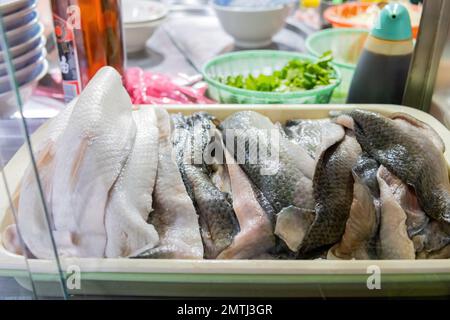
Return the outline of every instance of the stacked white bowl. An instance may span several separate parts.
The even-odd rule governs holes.
[[[271,44],[273,36],[281,30],[285,26],[285,21],[293,7],[294,0],[211,0],[212,5],[221,24],[226,33],[230,35],[234,38],[236,46],[247,49],[252,48],[260,48],[265,47]]]
[[[143,50],[146,46],[147,41],[166,18],[169,12],[167,6],[160,2],[143,0],[127,0],[122,2],[123,4],[123,21],[125,33],[125,37],[126,49],[129,54]]]
[[[48,71],[48,63],[45,58],[47,54],[45,47],[46,39],[43,35],[44,29],[43,25],[39,21],[39,15],[36,9],[37,0],[0,0],[0,11],[3,27],[6,33],[7,48],[0,41],[0,117],[4,118],[18,110],[14,87],[18,87],[23,101],[27,100],[31,95],[38,82]],[[12,69],[15,74],[16,86],[11,86],[11,80],[12,76],[8,71]],[[9,67],[7,57],[7,49],[11,60],[11,64]]]

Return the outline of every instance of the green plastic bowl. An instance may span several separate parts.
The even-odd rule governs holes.
[[[333,64],[341,71],[342,81],[339,87],[335,90],[331,101],[337,103],[342,103],[346,101],[347,96],[356,67],[367,37],[368,31],[363,29],[341,28],[337,28],[335,29],[329,29],[317,32],[308,37],[306,41],[306,45],[308,53],[316,57],[321,56],[324,52],[332,50],[334,59]]]
[[[324,104],[329,103],[334,90],[341,83],[341,76],[339,70],[334,68],[336,75],[336,82],[327,86],[320,87],[310,90],[284,93],[280,92],[262,92],[236,88],[224,84],[215,79],[221,77],[253,74],[256,76],[260,74],[271,74],[273,71],[282,69],[291,59],[310,60],[315,60],[315,57],[303,54],[293,52],[269,50],[248,50],[220,55],[206,63],[203,68],[203,75],[205,80],[208,84],[208,95],[213,99],[222,103],[231,104]]]

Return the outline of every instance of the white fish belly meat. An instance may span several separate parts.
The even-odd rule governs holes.
[[[298,252],[302,242],[314,220],[315,216],[314,212],[307,211],[293,206],[285,208],[277,214],[276,219],[275,231],[274,232],[287,246],[292,252]]]
[[[377,224],[376,209],[373,198],[368,187],[361,182],[359,178],[355,177],[353,201],[351,206],[349,218],[346,223],[345,231],[340,242],[331,249],[328,254],[328,259],[350,259],[367,260],[371,259],[371,255],[369,252],[369,246],[377,231]]]
[[[80,95],[72,113],[67,128],[57,143],[52,194],[52,209],[55,233],[61,235],[61,241],[56,240],[62,256],[67,255],[81,257],[101,257],[105,256],[106,242],[105,213],[109,193],[120,173],[129,155],[135,141],[136,127],[132,117],[132,106],[130,98],[122,85],[121,77],[113,68],[105,67],[99,71]]]
[[[124,167],[111,192],[105,215],[105,222],[107,238],[106,251],[106,257],[125,257],[144,247],[153,247],[158,244],[159,238],[154,226],[146,222],[152,209],[152,195],[156,177],[158,161],[158,130],[156,122],[156,116],[153,108],[142,108],[133,112],[133,117],[137,126],[137,131],[133,149]]]
[[[391,186],[395,187],[395,183],[399,179],[392,175],[385,167],[381,166],[378,172],[378,182],[380,187],[381,219],[379,235],[379,257],[382,259],[415,259],[415,251],[414,244],[408,236],[406,222],[407,216],[404,210],[396,200]]]
[[[273,227],[268,215],[260,205],[251,183],[244,172],[225,148],[223,147],[232,191],[233,207],[239,223],[240,229],[239,233],[234,238],[232,244],[219,255],[216,259],[248,259],[256,257],[266,252],[275,245],[275,240],[273,232]]]
[[[171,124],[169,114],[163,109],[155,108],[158,120],[159,138],[159,157],[156,181],[154,192],[154,210],[150,215],[149,222],[153,224],[158,232],[160,239],[159,245],[155,248],[139,252],[133,255],[135,258],[168,258],[191,259],[202,259],[204,254],[202,241],[199,228],[198,217],[191,199],[188,195],[174,157],[171,139]]]
[[[18,248],[21,244],[18,233],[19,231],[24,243],[35,257],[47,259],[55,258],[50,236],[49,224],[47,220],[37,179],[35,174],[34,167],[30,164],[26,170],[20,184],[19,191],[15,193],[13,202],[18,204],[16,208],[17,216],[17,226],[12,226],[9,230],[8,238],[14,240],[9,249],[18,252],[22,252],[24,248]],[[44,198],[48,208],[51,206],[52,198],[52,188],[55,165],[56,143],[64,131],[67,126],[74,107],[75,101],[69,105],[57,116],[50,120],[47,130],[48,134],[44,141],[34,148],[35,158]],[[51,210],[48,214],[51,223],[52,217]]]

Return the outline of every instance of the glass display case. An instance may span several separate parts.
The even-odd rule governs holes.
[[[327,94],[322,104],[275,104],[276,92],[263,92],[266,104],[221,103],[221,93],[213,100],[211,88],[237,96],[251,90],[227,87],[216,74],[234,77],[260,66],[278,69],[289,63],[291,54],[310,54],[300,67],[320,73],[340,93],[347,91],[357,62],[332,63],[322,56],[318,63],[309,41],[318,28],[304,19],[311,14],[291,1],[280,26],[267,45],[253,49],[247,56],[220,14],[219,1],[156,1],[154,21],[130,21],[143,17],[124,14],[124,7],[134,0],[122,0],[124,43],[128,53],[125,71],[121,74],[109,67],[100,68],[75,98],[66,104],[63,83],[67,85],[62,58],[61,29],[52,30],[50,0],[11,0],[0,5],[0,299],[76,299],[86,297],[312,297],[448,297],[450,293],[450,185],[448,179],[450,131],[446,128],[450,82],[446,71],[450,42],[448,29],[438,31],[443,55],[432,45],[427,50],[437,60],[430,114],[413,105],[417,100],[405,100],[404,106],[379,104],[345,105],[345,95]],[[430,24],[425,8],[415,44],[422,50]],[[412,66],[405,94],[418,89],[417,73]],[[151,26],[152,30],[138,49],[129,43]],[[368,32],[358,28],[359,50]],[[324,84],[301,91],[318,95]],[[93,1],[106,12],[111,1]],[[343,87],[342,69],[350,76]],[[449,16],[441,15],[440,19],[450,25]],[[211,64],[214,74],[207,74],[207,66]],[[341,42],[332,49],[344,50]]]
[[[50,226],[51,220],[44,196],[38,166],[40,159],[36,158],[35,146],[31,134],[43,121],[35,122],[24,115],[24,105],[36,87],[38,81],[42,79],[48,70],[43,26],[39,21],[36,1],[9,1],[1,4],[0,8],[2,16],[0,26],[1,70],[0,119],[2,136],[1,141],[1,160],[2,174],[0,190],[1,198],[1,231],[2,235],[0,280],[2,297],[21,299],[50,297],[57,298],[67,298],[64,278]],[[33,228],[40,223],[39,238],[48,244],[52,253],[44,263],[37,263],[25,244],[19,225],[18,209],[20,201],[19,196],[21,188],[28,183],[34,186],[26,192],[36,199],[36,218],[41,222],[29,224]],[[28,164],[22,169],[14,167],[12,158]],[[22,179],[26,170],[27,179]],[[35,234],[35,229],[29,231]],[[21,145],[20,151],[16,152]]]

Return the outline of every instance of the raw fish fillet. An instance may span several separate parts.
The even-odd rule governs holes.
[[[415,251],[414,244],[408,236],[406,222],[407,217],[405,212],[397,201],[394,194],[400,180],[388,171],[385,167],[381,166],[378,172],[378,180],[380,187],[381,215],[381,219],[379,235],[379,259],[415,259]]]
[[[359,158],[356,164],[352,170],[354,177],[359,179],[361,183],[367,186],[371,194],[375,200],[378,200],[380,196],[380,193],[377,176],[378,170],[380,166],[378,162],[372,158],[366,153],[363,153]]]
[[[4,230],[1,236],[1,241],[3,246],[8,252],[16,254],[25,256],[25,245],[21,240],[19,231],[17,229],[17,225],[15,224],[11,224]]]
[[[11,226],[8,230],[6,244],[12,252],[23,252],[24,248],[19,247],[21,243],[18,231],[19,231],[24,243],[34,256],[41,258],[46,258],[51,259],[55,257],[51,240],[48,221],[47,220],[38,184],[33,166],[30,164],[26,170],[20,184],[20,192],[16,192],[13,200],[17,214],[17,226]],[[46,138],[36,147],[34,151],[37,169],[40,179],[44,199],[49,210],[48,216],[51,225],[52,221],[51,205],[53,196],[52,192],[54,173],[55,175],[55,159],[57,151],[57,143],[67,126],[77,100],[70,104],[54,118],[49,121]]]
[[[380,200],[380,193],[377,175],[380,165],[366,154],[362,153],[352,171],[355,182],[354,187],[353,201],[346,227],[344,234],[339,244],[335,245],[328,253],[328,259],[375,259],[377,256],[376,247],[381,215]]]
[[[218,254],[230,245],[239,228],[230,199],[231,188],[229,176],[223,162],[214,157],[211,164],[206,164],[205,157],[208,148],[220,147],[213,138],[215,127],[210,116],[204,113],[197,113],[189,117],[185,117],[176,114],[172,119],[177,129],[177,133],[173,140],[176,153],[178,166],[187,190],[193,201],[199,215],[200,227],[204,246],[205,258],[216,258]],[[223,155],[222,149],[217,154]]]
[[[238,220],[240,231],[234,238],[232,244],[226,249],[220,253],[217,259],[248,259],[256,257],[266,252],[275,245],[275,239],[273,233],[273,228],[269,214],[264,211],[259,202],[253,186],[244,172],[225,148],[224,149],[225,157],[231,185],[232,195],[232,204]]]
[[[372,259],[373,257],[370,251],[370,244],[378,231],[377,216],[376,209],[373,198],[368,187],[362,183],[358,177],[355,177],[353,200],[350,211],[349,219],[347,221],[345,231],[340,242],[331,249],[328,255],[328,258],[335,257],[341,259],[356,259],[363,260]]]
[[[53,214],[54,234],[60,255],[65,256],[88,257],[104,257],[106,246],[105,212],[109,193],[127,160],[135,140],[136,126],[132,117],[132,106],[129,96],[123,87],[120,75],[112,67],[105,67],[99,71],[80,95],[70,118],[68,126],[58,141],[56,146],[55,167],[52,187],[49,191],[52,195],[51,209]]]
[[[308,211],[314,211],[314,203],[312,185],[312,181],[314,173],[315,162],[302,147],[280,134],[280,129],[266,117],[256,112],[250,111],[242,111],[232,115],[222,122],[221,127],[227,148],[241,166],[247,175],[272,205],[277,213],[284,208],[292,205]],[[261,156],[260,150],[269,150],[270,157]],[[238,143],[232,143],[236,140],[245,143],[242,151]],[[258,155],[257,161],[250,162],[252,155]],[[240,150],[235,151],[234,145]]]
[[[163,109],[155,108],[159,132],[159,155],[158,168],[154,193],[154,212],[150,213],[149,222],[155,226],[160,238],[160,243],[156,248],[140,250],[132,255],[132,257],[139,258],[168,258],[191,259],[203,259],[203,246],[199,228],[198,218],[192,201],[188,195],[176,163],[175,163],[171,139],[171,126],[169,114]]]
[[[292,120],[287,122],[284,131],[287,137],[307,151],[310,156],[315,160],[316,164],[319,159],[321,154],[330,147],[343,139],[346,132],[343,127],[334,123],[327,119],[313,120],[302,120]],[[293,206],[291,206],[281,210],[277,215],[275,231],[275,234],[281,238],[292,252],[297,252],[305,236],[315,217],[314,212]]]
[[[105,216],[105,222],[107,238],[106,251],[105,257],[125,257],[144,247],[155,247],[158,243],[159,237],[153,225],[147,223],[149,214],[152,210],[152,195],[157,173],[158,159],[158,131],[155,112],[153,108],[146,107],[133,112],[133,118],[137,127],[137,131],[133,149],[125,165],[110,194]]]
[[[444,248],[449,246],[450,242],[450,227],[448,224],[440,222],[435,220],[431,220],[419,233],[415,234],[412,239],[414,243],[417,253],[418,251],[417,257],[429,256],[435,256],[439,254]]]
[[[447,165],[439,141],[429,128],[424,129],[429,133],[424,134],[415,129],[411,129],[411,125],[406,125],[404,121],[411,123],[410,117],[402,116],[406,120],[401,122],[387,118],[377,113],[355,109],[338,118],[337,122],[343,125],[353,127],[358,141],[363,149],[372,157],[407,184],[414,188],[420,205],[426,214],[436,220],[450,223],[450,185]]]
[[[450,259],[450,245],[448,245],[443,248],[437,251],[431,252],[427,252],[425,251],[421,252],[417,255],[417,259]]]
[[[361,149],[354,136],[351,131],[347,131],[344,139],[327,149],[319,158],[314,178],[315,215],[315,219],[302,242],[299,253],[300,258],[319,252],[323,249],[335,244],[340,240],[345,230],[346,222],[349,216],[353,198],[353,184],[352,169],[356,163],[361,153]]]
[[[281,210],[277,215],[276,224],[274,233],[283,241],[292,252],[297,252],[299,249],[302,242],[315,218],[315,214],[309,211],[305,211],[299,208],[291,206]]]
[[[299,120],[291,120],[287,122],[284,130],[287,136],[293,141],[303,147],[313,159],[318,159],[324,150],[325,150],[337,142],[343,139],[345,132],[342,126],[332,122],[328,119],[308,120],[301,119]]]
[[[223,154],[221,142],[217,143],[216,137],[214,136],[216,129],[211,116],[205,113],[196,113],[186,118],[181,115],[175,115],[172,119],[177,130],[176,134],[173,139],[177,162],[185,185],[199,215],[200,228],[204,246],[204,256],[208,259],[214,259],[225,249],[230,246],[239,229],[239,225],[231,201],[228,172],[223,164]],[[211,152],[215,150],[213,158]]]
[[[390,118],[394,120],[407,134],[412,135],[422,135],[428,138],[436,147],[438,149],[443,153],[445,150],[445,145],[442,139],[436,131],[431,127],[427,124],[404,113],[397,113],[390,115]]]
[[[400,205],[405,212],[407,216],[406,224],[409,237],[412,238],[419,233],[421,233],[426,227],[430,220],[423,210],[421,208],[419,204],[415,193],[413,189],[409,187],[404,183],[398,179],[397,186],[394,192],[394,196],[396,200]]]

